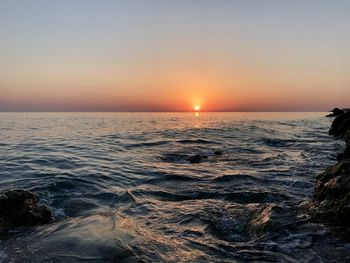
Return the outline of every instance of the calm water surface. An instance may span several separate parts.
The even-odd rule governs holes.
[[[312,195],[316,175],[335,160],[335,153],[341,151],[343,143],[327,135],[331,120],[324,117],[325,113],[201,113],[198,117],[193,113],[0,113],[0,189],[24,188],[35,192],[41,200],[52,208],[57,222],[34,228],[15,229],[0,240],[0,262],[225,262],[341,262],[350,256],[350,247],[333,237],[325,226],[310,222],[299,206]],[[209,156],[199,164],[190,164],[185,158],[194,154]],[[264,227],[266,222],[276,222],[278,227]],[[221,150],[223,155],[214,155],[215,150]]]

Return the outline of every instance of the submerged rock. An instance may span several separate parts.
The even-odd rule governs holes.
[[[11,227],[24,226],[33,226],[43,224],[51,223],[53,220],[52,211],[45,205],[39,204],[38,199],[33,193],[25,190],[9,190],[4,192],[0,196],[0,231]]]
[[[267,233],[277,229],[280,229],[294,222],[295,222],[296,212],[290,207],[285,207],[279,206],[275,204],[269,204],[256,212],[253,219],[249,223],[248,227],[249,231],[259,237]]]
[[[207,156],[203,156],[198,154],[190,156],[187,158],[187,162],[188,161],[191,163],[201,163],[199,162],[203,161],[203,159],[207,159]]]
[[[283,207],[272,203],[263,204],[254,203],[246,205],[233,205],[224,209],[214,210],[211,208],[206,211],[205,215],[200,218],[208,225],[208,230],[214,235],[223,240],[231,242],[245,242],[255,240],[269,234],[274,233],[279,230],[287,228],[293,224],[297,224],[297,211],[291,207],[287,206]]]
[[[216,149],[213,151],[214,155],[218,156],[223,154],[223,153],[221,149]]]

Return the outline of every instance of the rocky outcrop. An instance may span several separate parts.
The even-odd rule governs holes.
[[[327,115],[326,117],[334,117],[344,114],[344,111],[338,108],[334,108],[331,112],[333,113]]]
[[[336,225],[341,225],[345,226],[350,227],[350,160],[346,161],[342,161],[330,167],[324,172],[317,177],[317,181],[315,189],[314,199],[317,201],[318,205],[314,211],[317,215],[317,216],[330,222]]]
[[[348,130],[350,130],[350,112],[346,112],[346,113],[340,115],[335,118],[332,123],[331,128],[329,131],[329,135],[334,135],[335,137],[339,137],[344,138]]]
[[[4,230],[12,227],[23,226],[33,226],[43,224],[51,223],[53,220],[52,212],[46,205],[40,204],[37,197],[32,193],[28,191],[24,190],[9,190],[4,192],[0,196],[0,233]]]
[[[333,226],[340,228],[345,237],[350,238],[350,159],[350,112],[349,112],[338,115],[333,121],[329,134],[339,138],[343,138],[346,143],[346,147],[343,153],[339,154],[337,163],[329,167],[321,174],[317,176],[315,191],[311,207],[311,212],[315,219],[320,219],[331,224]]]

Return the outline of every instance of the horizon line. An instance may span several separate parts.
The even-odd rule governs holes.
[[[299,113],[306,112],[330,112],[333,110],[278,110],[237,110],[235,111],[0,111],[0,113],[197,113],[195,112],[204,113],[274,113],[301,112]]]

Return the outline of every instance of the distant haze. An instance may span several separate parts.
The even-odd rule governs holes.
[[[335,107],[350,107],[350,1],[344,0],[264,0],[231,0],[123,0],[61,0],[57,1],[41,0],[24,1],[10,0],[0,0],[0,111],[192,111],[194,105],[200,105],[203,111],[323,111]]]

